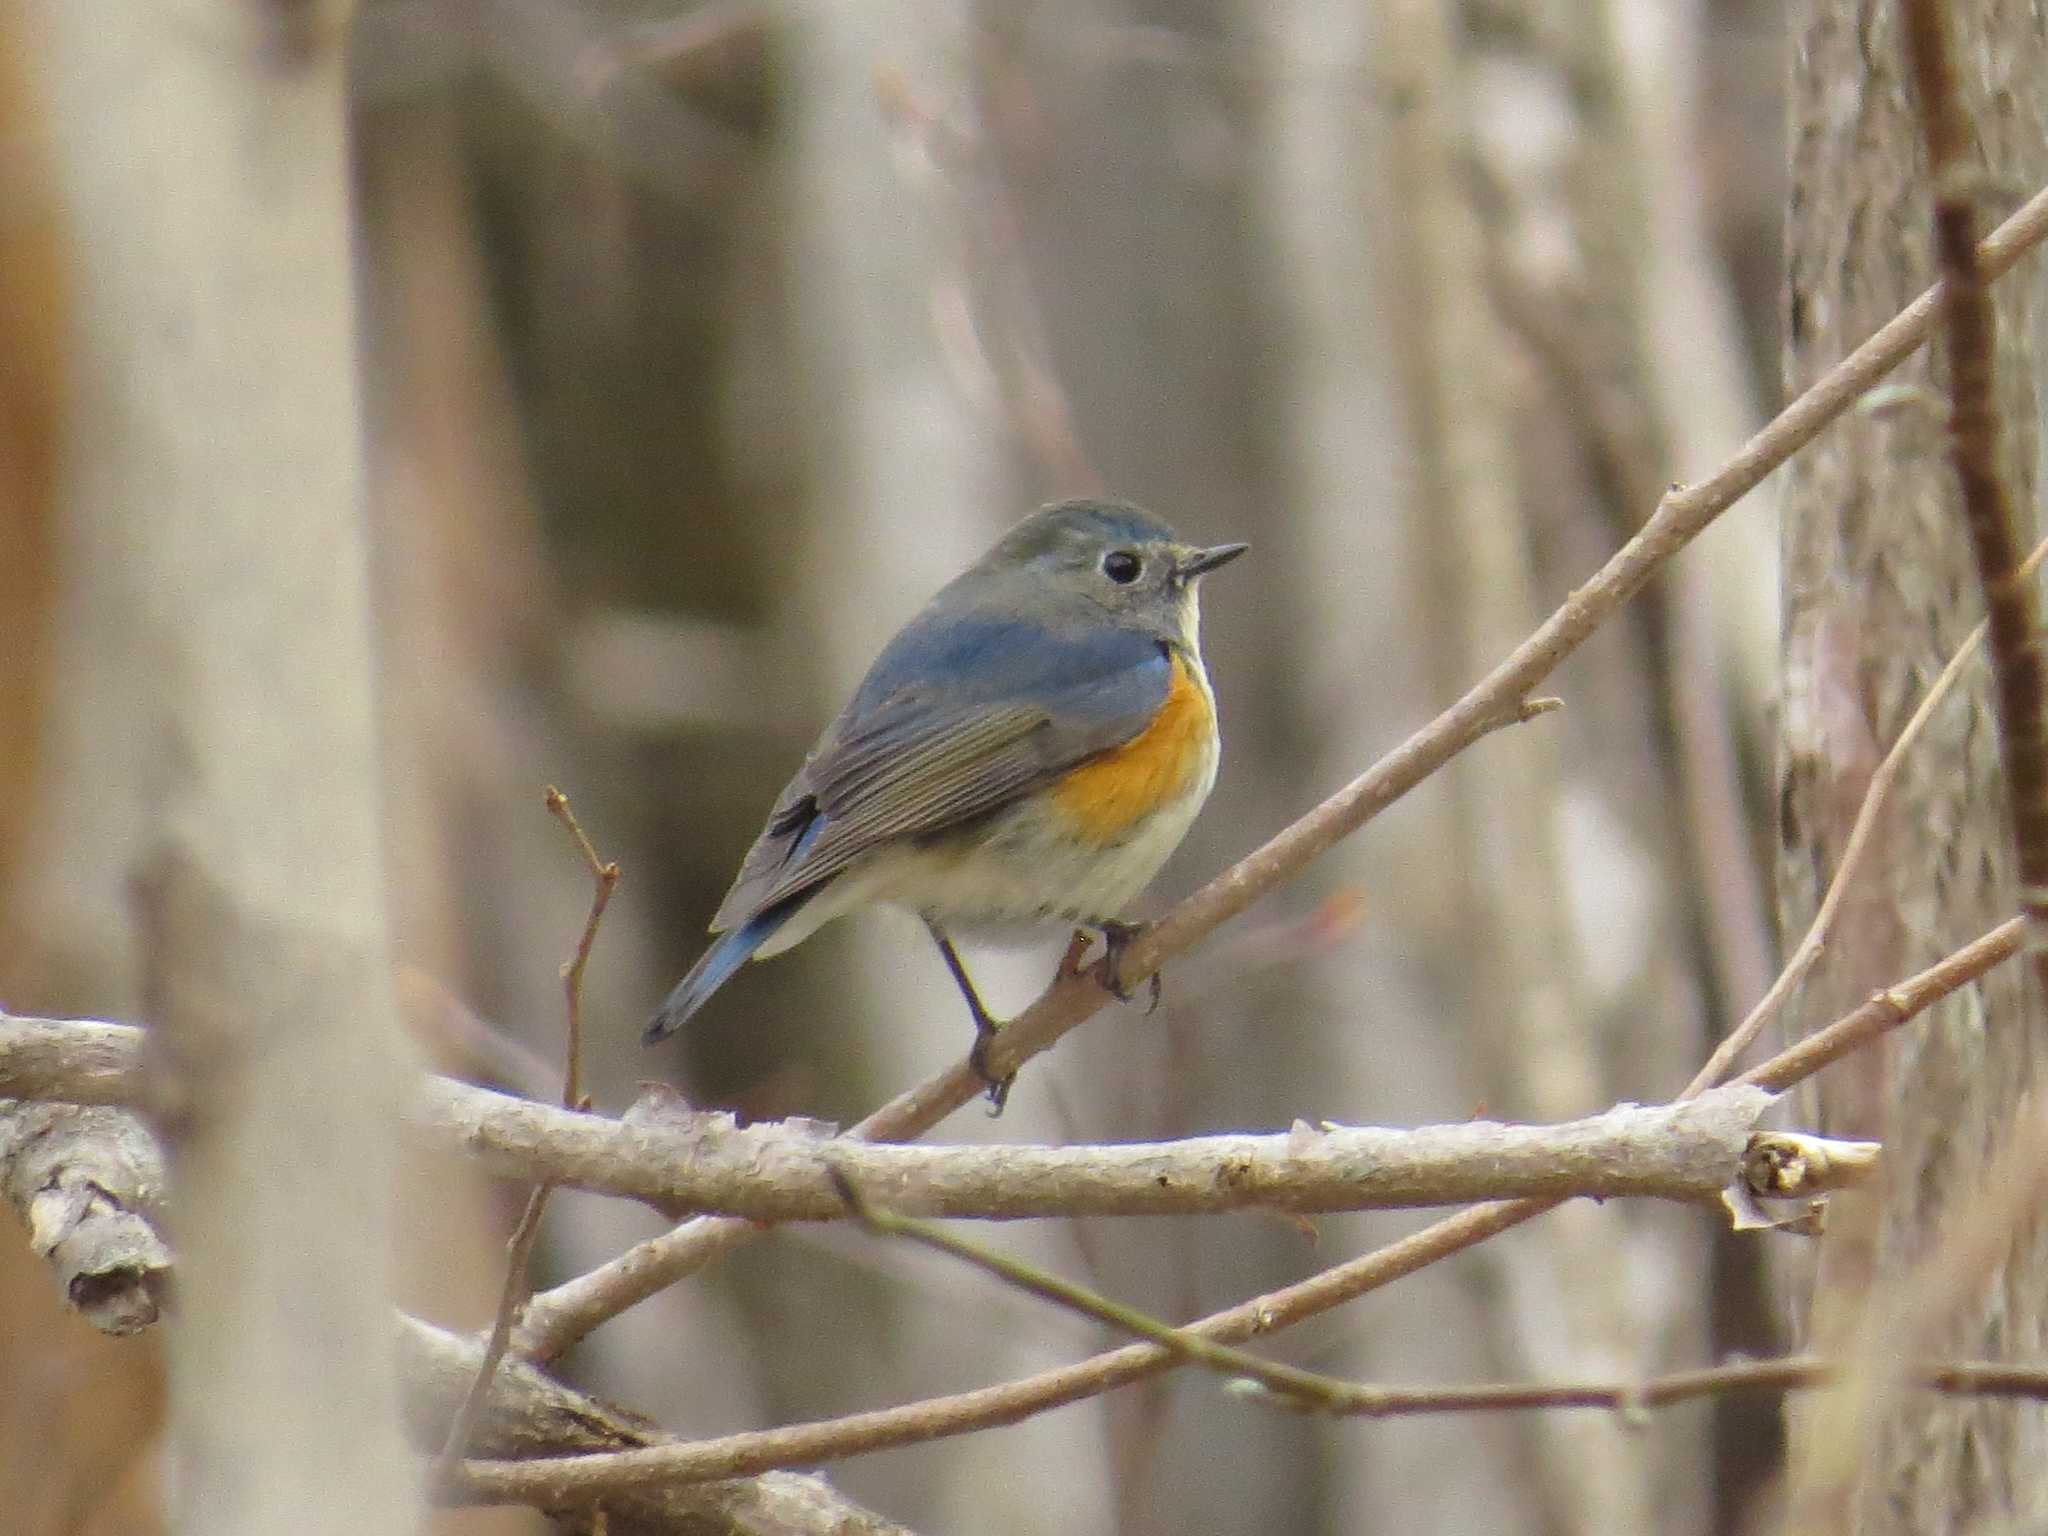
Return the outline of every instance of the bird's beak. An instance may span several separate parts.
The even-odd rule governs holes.
[[[1191,580],[1225,564],[1247,551],[1249,544],[1237,542],[1188,550],[1182,553],[1175,562],[1175,575],[1183,581]]]

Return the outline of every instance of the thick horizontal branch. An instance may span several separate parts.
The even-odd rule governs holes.
[[[640,1198],[655,1204],[771,1221],[835,1219],[847,1214],[831,1183],[835,1169],[880,1204],[904,1214],[1005,1219],[1052,1216],[1189,1214],[1261,1207],[1310,1212],[1427,1206],[1522,1194],[1714,1200],[1741,1173],[1746,1146],[1771,1095],[1740,1085],[1679,1106],[1624,1106],[1569,1124],[1533,1126],[1472,1122],[1407,1130],[1300,1126],[1287,1133],[1202,1136],[1167,1142],[1088,1145],[890,1145],[801,1132],[773,1123],[740,1128],[725,1116],[695,1116],[676,1126],[613,1122],[438,1080],[429,1083],[420,1103],[437,1138],[451,1134],[497,1172]]]
[[[1742,1084],[1673,1106],[1622,1106],[1588,1119],[1545,1127],[1473,1122],[1406,1130],[1300,1126],[1283,1134],[1192,1137],[1172,1142],[1066,1146],[889,1145],[815,1134],[773,1122],[740,1128],[727,1116],[639,1110],[620,1121],[519,1099],[444,1078],[426,1078],[414,1102],[414,1127],[433,1141],[465,1150],[501,1176],[635,1198],[665,1209],[720,1213],[758,1221],[829,1220],[847,1214],[831,1183],[834,1169],[859,1185],[876,1203],[906,1214],[1007,1219],[1054,1216],[1188,1214],[1258,1207],[1314,1212],[1459,1204],[1486,1198],[1656,1197],[1710,1202],[1741,1175],[1750,1138],[1771,1095]],[[131,1095],[137,1084],[119,1056],[140,1051],[140,1030],[94,1022],[0,1018],[0,1093]],[[63,1064],[74,1053],[84,1065],[73,1075]]]

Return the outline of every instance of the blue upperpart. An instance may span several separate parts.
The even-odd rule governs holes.
[[[687,1022],[753,953],[773,936],[813,892],[805,892],[801,896],[773,905],[739,927],[721,936],[697,961],[667,997],[643,1032],[643,1044],[651,1045],[667,1037]]]
[[[1142,631],[1106,625],[1093,629],[1049,625],[1027,618],[929,611],[905,627],[880,654],[846,712],[856,722],[885,703],[907,694],[949,704],[1059,701],[1063,709],[1117,714],[1134,706],[1132,692],[1162,696],[1168,668],[1158,641]]]

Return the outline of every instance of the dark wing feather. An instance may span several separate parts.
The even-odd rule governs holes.
[[[1028,624],[956,618],[939,625],[923,619],[897,637],[779,800],[713,922],[714,932],[743,922],[761,909],[816,888],[876,846],[898,838],[926,837],[994,811],[1080,761],[1128,741],[1148,725],[1167,695],[1172,664],[1154,639],[1140,633],[1106,629],[1070,636]]]

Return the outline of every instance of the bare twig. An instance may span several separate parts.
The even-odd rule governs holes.
[[[2015,917],[1911,978],[1874,994],[1865,1004],[1742,1075],[1737,1080],[1779,1092],[1885,1034],[2017,953],[2024,937],[2025,919]]]
[[[1328,1409],[1346,1384],[1182,1331],[1083,1286],[1068,1282],[1041,1268],[961,1239],[938,1225],[880,1209],[864,1199],[842,1169],[832,1169],[832,1185],[852,1216],[871,1231],[884,1236],[899,1236],[957,1257],[1014,1287],[1156,1343],[1181,1358],[1255,1383],[1304,1407]]]
[[[441,1490],[451,1487],[498,1369],[506,1353],[514,1320],[530,1288],[527,1274],[552,1186],[544,1183],[534,1186],[507,1245],[506,1269],[482,1359],[449,1425],[448,1432],[436,1462],[433,1485]]]
[[[1351,1385],[1354,1403],[1337,1411],[1371,1417],[1392,1417],[1453,1412],[1591,1408],[1614,1410],[1625,1415],[1737,1392],[1781,1392],[1828,1384],[1840,1370],[1835,1364],[1808,1356],[1731,1363],[1668,1373],[1639,1382],[1515,1383],[1423,1388]],[[2048,1368],[2011,1366],[1993,1362],[1966,1361],[1922,1366],[1914,1373],[1922,1386],[1956,1395],[2048,1398]]]
[[[2038,643],[2035,587],[2022,573],[2017,520],[2001,462],[2003,433],[1995,395],[1997,325],[1986,266],[1978,249],[1973,129],[1956,84],[1944,0],[1907,0],[1904,29],[1933,182],[1935,245],[1942,275],[1950,377],[1949,444],[1985,604],[1992,677],[2022,906],[2034,924],[2034,975],[2048,991],[2048,950],[2040,941],[2048,929],[2048,665]]]
[[[1837,1378],[1839,1365],[1813,1357],[1737,1362],[1669,1374],[1634,1383],[1535,1382],[1446,1387],[1401,1387],[1352,1382],[1275,1362],[1174,1327],[1010,1257],[975,1245],[936,1225],[878,1209],[861,1197],[851,1182],[840,1179],[839,1191],[858,1220],[879,1235],[903,1237],[959,1258],[1013,1287],[1157,1343],[1180,1358],[1264,1389],[1297,1408],[1343,1416],[1388,1417],[1454,1412],[1586,1408],[1600,1408],[1632,1413],[1736,1391],[1781,1391],[1826,1384]],[[1902,1379],[1954,1394],[2048,1398],[2048,1367],[2025,1367],[1993,1362],[1959,1362],[1902,1368]]]
[[[436,1464],[435,1485],[448,1488],[468,1444],[495,1374],[509,1346],[514,1321],[531,1293],[530,1262],[554,1183],[545,1180],[535,1185],[507,1246],[507,1268],[482,1359],[453,1418]],[[589,1104],[581,1091],[581,989],[585,968],[609,899],[620,877],[617,863],[601,861],[562,792],[550,784],[545,791],[545,807],[570,832],[592,875],[593,893],[586,920],[572,957],[560,968],[565,990],[566,1048],[562,1094],[563,1109],[575,1115]]]
[[[617,862],[602,861],[572,812],[566,795],[551,785],[545,792],[545,806],[565,827],[578,845],[593,878],[593,895],[584,928],[572,957],[562,967],[567,1028],[562,1103],[566,1109],[577,1110],[588,1107],[581,1091],[581,995],[583,975],[606,907],[621,875]]]
[[[1446,1387],[1399,1387],[1353,1382],[1268,1360],[1172,1326],[1042,1270],[963,1239],[938,1225],[876,1208],[844,1177],[834,1181],[841,1197],[861,1224],[880,1235],[902,1237],[958,1258],[1013,1287],[1161,1345],[1183,1359],[1263,1388],[1297,1408],[1345,1416],[1386,1417],[1455,1412],[1605,1407],[1630,1413],[1736,1391],[1781,1391],[1830,1383],[1841,1373],[1838,1364],[1812,1357],[1737,1362],[1668,1374],[1635,1383],[1535,1382]],[[1956,1394],[2048,1398],[2048,1368],[1985,1361],[1899,1367],[1901,1380]]]

